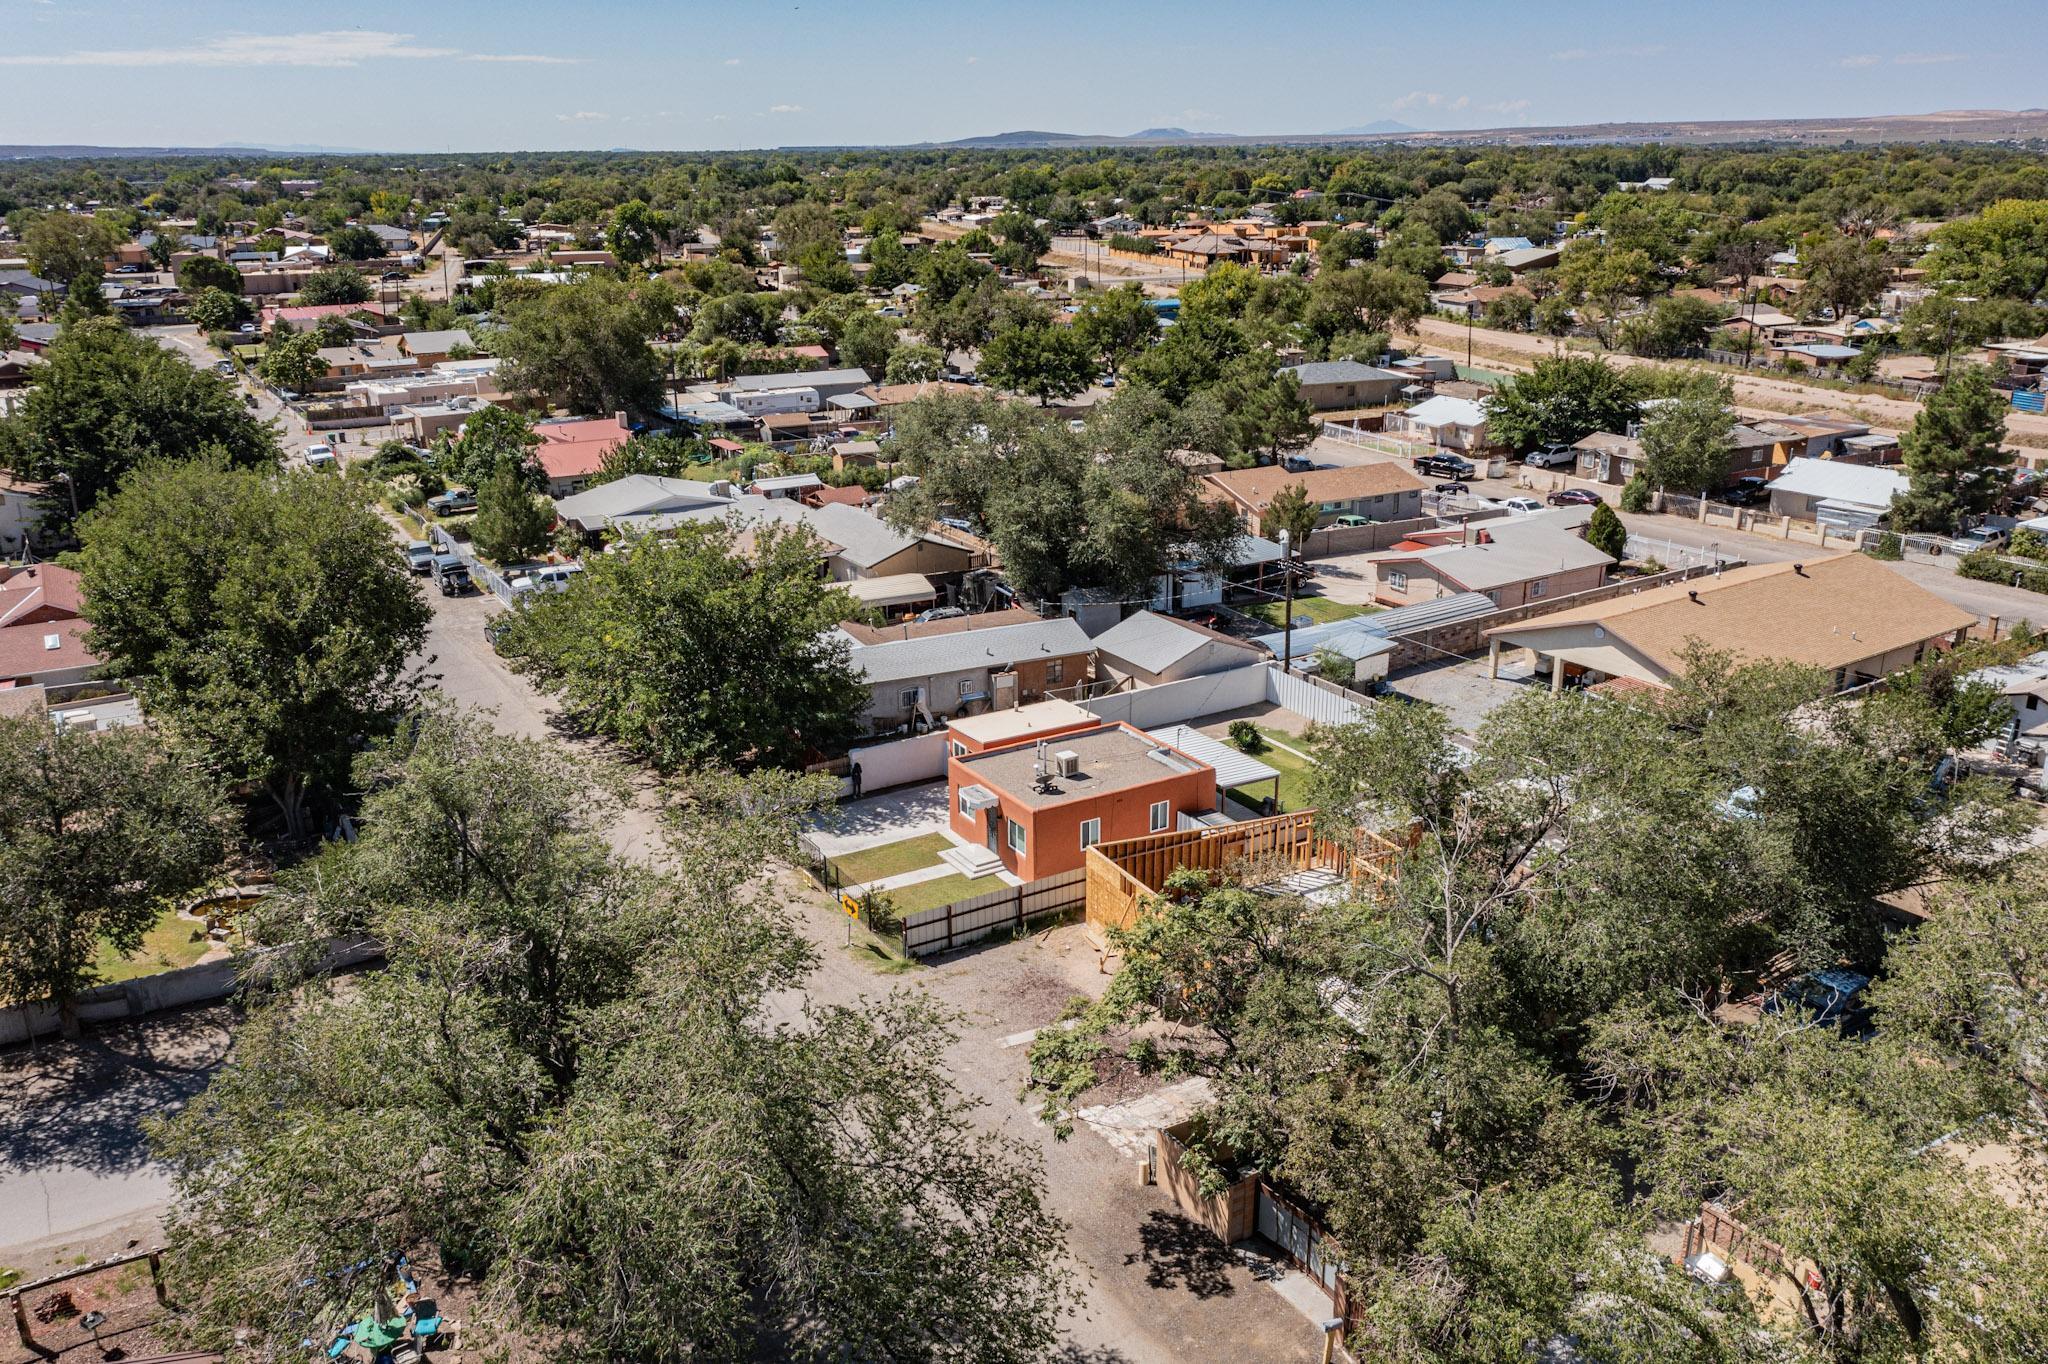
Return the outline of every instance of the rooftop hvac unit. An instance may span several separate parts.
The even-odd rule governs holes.
[[[1080,774],[1081,758],[1077,752],[1070,750],[1064,750],[1053,755],[1057,774],[1063,778],[1074,778]]]

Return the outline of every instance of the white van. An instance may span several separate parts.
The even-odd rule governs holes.
[[[303,455],[307,466],[315,469],[335,467],[336,460],[332,447],[324,442],[307,446]]]

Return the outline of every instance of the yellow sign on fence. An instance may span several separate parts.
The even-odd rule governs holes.
[[[842,891],[839,897],[843,911],[850,917],[857,920],[860,916],[861,910],[861,901],[849,893]]]

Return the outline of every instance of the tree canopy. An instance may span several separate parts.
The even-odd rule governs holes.
[[[1596,431],[1622,432],[1639,417],[1638,398],[1622,374],[1597,357],[1554,356],[1536,359],[1530,373],[1511,377],[1484,398],[1489,436],[1512,449],[1526,451],[1548,444],[1572,444]]]
[[[187,460],[207,451],[218,451],[232,464],[251,468],[274,464],[280,454],[273,429],[257,421],[220,376],[195,369],[183,356],[109,319],[85,319],[64,328],[32,373],[32,383],[12,416],[0,421],[0,465],[25,479],[46,484],[68,478],[81,510],[89,510],[130,471],[153,459]],[[53,500],[51,517],[69,521],[69,498]]]
[[[290,836],[304,833],[309,806],[333,806],[356,750],[391,727],[416,696],[409,660],[423,643],[429,612],[387,526],[370,508],[367,491],[357,482],[232,467],[217,456],[145,466],[79,524],[83,612],[92,625],[87,641],[114,674],[133,681],[157,722],[236,780],[258,783],[273,800]]]
[[[1902,459],[1910,481],[1908,489],[1894,503],[1890,517],[1896,529],[1949,533],[1961,528],[1966,518],[1992,509],[2004,494],[2003,472],[2012,461],[2002,448],[2008,404],[2003,394],[1992,385],[1989,371],[1981,366],[1958,366],[1938,391],[1928,397],[1900,439]]]
[[[848,1008],[771,1002],[800,996],[815,956],[787,925],[762,861],[793,855],[794,819],[823,797],[816,779],[700,782],[660,872],[625,862],[605,845],[624,783],[551,745],[498,736],[483,717],[433,707],[357,764],[364,835],[332,849],[274,899],[261,930],[287,963],[315,961],[328,934],[369,932],[407,969],[366,973],[344,987],[274,968],[238,1033],[235,1054],[201,1097],[153,1133],[176,1178],[166,1262],[193,1341],[283,1355],[331,1325],[332,1297],[356,1264],[398,1250],[475,1275],[481,1292],[464,1339],[546,1338],[551,1358],[667,1362],[750,1358],[1025,1361],[1042,1357],[1070,1300],[1061,1223],[1046,1209],[1038,1164],[1021,1146],[975,1128],[941,1064],[948,1022],[907,992]],[[404,1132],[405,1177],[393,1178],[391,1133]]]
[[[857,603],[841,589],[819,579],[820,545],[810,533],[769,524],[741,530],[723,523],[692,523],[663,538],[641,537],[615,552],[590,556],[564,592],[543,596],[512,616],[498,647],[561,698],[569,714],[593,732],[613,738],[668,771],[714,764],[739,768],[800,764],[814,751],[854,735],[870,696],[846,664],[844,647],[822,637],[834,624],[859,615]]]
[[[651,409],[659,400],[662,365],[648,342],[676,325],[676,293],[664,280],[628,282],[593,277],[513,300],[503,306],[502,326],[493,336],[495,352],[506,360],[506,382],[584,415]]]

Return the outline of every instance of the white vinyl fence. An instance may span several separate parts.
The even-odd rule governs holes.
[[[1364,718],[1369,699],[1322,679],[1286,673],[1276,663],[1265,667],[1265,700],[1282,706],[1318,724],[1339,725],[1356,722]]]
[[[1079,868],[1018,886],[1008,886],[946,905],[905,915],[900,923],[904,954],[913,959],[937,955],[1000,932],[1021,929],[1036,919],[1080,911],[1086,904],[1086,873]]]
[[[1265,677],[1270,665],[1254,664],[1242,668],[1106,695],[1080,703],[1084,709],[1107,721],[1122,721],[1140,729],[1149,729],[1269,701]]]
[[[947,770],[947,742],[941,730],[852,749],[848,753],[849,763],[861,764],[863,793],[944,778]],[[842,795],[850,794],[850,780],[842,783]]]

